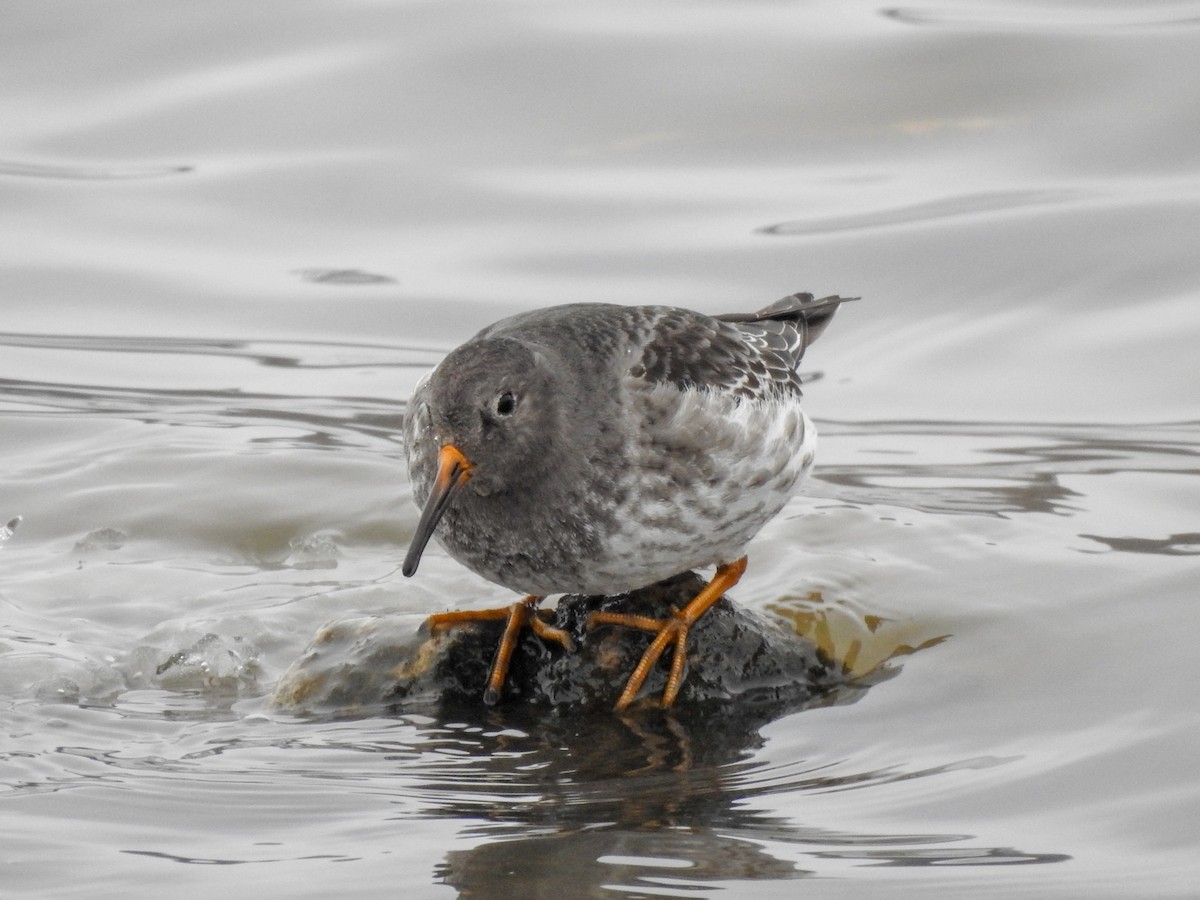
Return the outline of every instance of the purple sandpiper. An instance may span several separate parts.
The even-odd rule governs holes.
[[[746,571],[745,547],[784,506],[813,462],[817,431],[802,409],[798,362],[847,298],[797,293],[754,313],[712,316],[674,307],[568,304],[520,314],[493,324],[453,351],[415,388],[404,424],[413,499],[424,507],[401,571],[411,577],[431,536],[455,559],[486,579],[527,596],[507,608],[439,613],[428,620],[434,629],[477,620],[506,620],[506,629],[493,661],[485,702],[498,701],[518,635],[523,626],[571,651],[571,640],[537,616],[536,606],[550,594],[612,595],[642,587],[696,567],[717,566],[713,579],[690,603],[660,620],[595,612],[589,625],[624,625],[656,634],[615,705],[622,711],[636,698],[649,672],[670,644],[675,648],[661,705],[672,705],[683,681],[688,630]]]

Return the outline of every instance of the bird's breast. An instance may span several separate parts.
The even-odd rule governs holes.
[[[590,575],[597,581],[626,591],[692,568],[732,561],[742,555],[748,542],[790,499],[815,456],[816,430],[794,397],[746,401],[702,391],[679,391],[663,387],[641,400],[644,425],[632,437],[628,466],[622,476],[622,502],[614,513],[615,526],[605,537],[603,552],[591,561]]]

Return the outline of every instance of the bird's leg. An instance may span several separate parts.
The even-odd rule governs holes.
[[[494,655],[484,699],[485,704],[493,705],[499,700],[508,672],[510,661],[522,628],[529,627],[540,639],[558,642],[568,653],[574,650],[574,644],[567,632],[549,625],[536,614],[536,607],[545,598],[537,595],[528,595],[520,601],[506,607],[438,613],[428,617],[427,624],[433,631],[479,621],[505,621],[504,631]]]
[[[719,566],[712,579],[701,592],[681,610],[675,610],[669,618],[660,621],[649,617],[607,612],[596,612],[589,615],[588,628],[603,624],[619,625],[657,633],[656,637],[646,650],[631,675],[614,708],[622,712],[633,702],[649,674],[669,644],[675,645],[668,679],[662,695],[661,706],[666,707],[673,705],[682,684],[683,670],[686,659],[686,643],[690,627],[727,591],[739,581],[747,566],[747,558],[744,556],[734,562]]]

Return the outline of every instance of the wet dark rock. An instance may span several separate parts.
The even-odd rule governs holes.
[[[480,622],[430,634],[421,615],[345,619],[327,625],[281,679],[274,695],[276,705],[291,712],[320,714],[423,713],[441,715],[453,710],[484,711],[483,693],[503,622]],[[672,715],[709,714],[720,707],[761,722],[812,703],[849,682],[842,669],[808,642],[772,619],[738,606],[724,596],[690,631],[685,679]],[[607,597],[565,596],[554,609],[541,611],[549,623],[570,633],[577,648],[570,653],[525,631],[516,649],[500,707],[512,714],[524,709],[539,715],[611,709],[652,636],[643,631],[606,625],[587,630],[589,612],[608,610],[660,618],[689,601],[705,584],[699,576],[688,573],[629,594]],[[636,709],[656,706],[665,682],[671,649],[648,679]]]

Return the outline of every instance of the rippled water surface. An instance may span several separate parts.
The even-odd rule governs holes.
[[[1200,891],[1200,712],[1193,671],[1200,625],[1200,81],[1200,4],[1181,2],[868,4],[447,2],[8,4],[0,40],[0,449],[0,719],[0,894],[6,896],[267,896],[1195,897]],[[753,309],[795,290],[859,295],[809,354],[807,406],[823,437],[809,486],[757,539],[737,600],[790,622],[867,679],[825,703],[765,724],[668,716],[539,718],[508,707],[442,720],[419,716],[321,720],[285,716],[268,703],[273,684],[323,623],[344,615],[427,612],[507,597],[435,552],[412,581],[397,572],[417,518],[405,478],[399,427],[413,383],[451,347],[497,317],[570,299],[676,303],[712,312]]]

